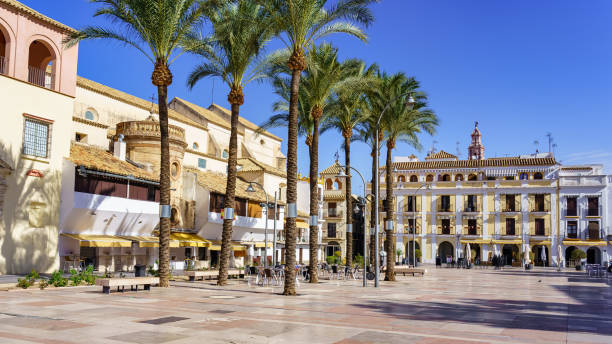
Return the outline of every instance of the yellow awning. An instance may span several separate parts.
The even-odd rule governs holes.
[[[171,234],[170,239],[179,242],[179,247],[211,247],[211,241],[205,239],[195,234],[189,233],[185,233],[175,232]]]
[[[300,221],[296,221],[296,227],[298,228],[309,229],[309,226],[307,222]]]
[[[256,248],[261,248],[265,247],[265,242],[256,242],[255,245]],[[268,242],[268,248],[272,248],[273,246],[273,242]]]
[[[461,238],[460,243],[465,244],[469,243],[472,244],[491,244],[491,240],[477,239],[462,239]]]
[[[210,247],[209,245],[209,250],[218,251],[222,250],[221,249],[221,245],[222,245],[221,241],[212,241]],[[231,243],[232,247],[232,250],[235,251],[239,251],[246,250],[246,247],[234,242]]]
[[[606,246],[608,245],[607,241],[592,241],[572,240],[564,240],[562,245],[569,246]]]
[[[503,240],[503,239],[501,240],[492,240],[492,243],[495,244],[520,244],[523,242],[519,239]]]
[[[534,246],[535,244],[536,246],[541,245],[550,246],[552,244],[550,240],[537,241],[531,240],[530,241],[530,245]]]
[[[127,240],[117,236],[101,235],[77,234],[69,234],[63,233],[60,235],[79,241],[80,247],[122,247],[129,248],[132,244],[132,240]]]
[[[144,248],[154,248],[159,247],[159,237],[153,236],[121,236],[122,238],[133,241],[137,242],[139,247]],[[179,247],[179,241],[170,239],[170,247],[173,248]]]

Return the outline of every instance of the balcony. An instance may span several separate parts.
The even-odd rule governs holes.
[[[453,211],[450,206],[441,206],[437,207],[437,212],[451,212]]]
[[[404,234],[408,234],[412,235],[413,234],[420,235],[421,233],[421,232],[420,228],[416,228],[416,231],[415,229],[410,227],[406,227],[405,229],[404,227]]]
[[[592,175],[588,176],[560,176],[560,185],[563,186],[605,186],[606,182],[606,176],[595,175],[595,176]]]
[[[439,235],[455,235],[455,228],[453,227],[438,226],[436,234]]]
[[[463,235],[472,236],[482,236],[482,230],[480,226],[475,226],[477,227],[472,226],[468,226],[463,228]]]
[[[473,205],[469,205],[464,208],[464,212],[468,212],[469,213],[474,212],[472,213],[479,212],[480,212],[480,210],[475,204]]]
[[[329,208],[323,210],[323,217],[326,218],[342,218],[344,212],[341,210],[336,209],[338,208]]]
[[[46,88],[53,89],[55,75],[52,72],[31,66],[28,66],[28,82]]]
[[[516,207],[507,207],[500,210],[504,213],[514,213],[519,212]]]
[[[530,209],[530,212],[537,213],[545,213],[550,212],[550,208],[545,206],[535,206]]]
[[[8,59],[4,56],[0,56],[0,74],[7,74],[8,72]]]

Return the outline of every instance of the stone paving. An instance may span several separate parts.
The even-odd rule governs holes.
[[[244,281],[232,281],[228,287],[215,287],[214,281],[176,282],[168,289],[154,288],[149,292],[132,292],[103,294],[99,288],[87,287],[38,290],[32,289],[0,292],[0,343],[325,343],[612,343],[612,290],[606,279],[588,279],[583,273],[540,270],[525,272],[515,269],[496,271],[491,269],[475,270],[439,269],[429,267],[425,277],[401,277],[394,283],[383,282],[378,289],[361,287],[361,281],[324,281],[316,285],[301,284],[297,297],[279,296],[280,288],[249,287]]]

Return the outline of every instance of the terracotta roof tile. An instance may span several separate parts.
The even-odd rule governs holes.
[[[149,111],[153,111],[154,113],[158,113],[158,105],[151,102],[124,92],[79,76],[77,78],[77,86],[106,96],[140,108]],[[206,123],[199,123],[176,111],[168,109],[169,118],[188,125],[205,130],[207,130]]]
[[[442,150],[434,154],[430,155],[425,158],[426,160],[441,159],[457,159],[457,156],[453,155]]]
[[[196,174],[198,184],[211,192],[222,194],[225,194],[227,180],[226,175],[220,173],[208,171],[204,171],[193,168],[185,168],[185,170]],[[235,196],[241,198],[259,202],[265,202],[266,200],[264,195],[260,188],[256,188],[257,192],[247,192],[246,190],[250,183],[238,177],[236,180],[236,185]],[[274,197],[270,195],[267,195],[271,203],[273,201]],[[285,205],[281,202],[278,202],[279,205]]]
[[[157,175],[144,169],[138,167],[126,161],[123,161],[117,158],[111,153],[101,148],[89,145],[73,142],[71,145],[69,160],[73,162],[77,166],[83,166],[88,169],[125,176],[131,175],[137,178],[153,181],[159,181],[159,175]]]
[[[331,174],[336,175],[338,174],[340,170],[340,166],[341,166],[337,160],[334,164],[328,167],[321,172],[319,173],[322,174]]]
[[[399,170],[435,169],[460,168],[472,168],[495,167],[533,166],[551,166],[557,164],[556,160],[553,158],[491,158],[493,159],[475,160],[459,160],[437,161],[396,162],[392,165]],[[381,166],[381,170],[386,167]]]
[[[327,190],[323,192],[323,197],[325,201],[332,200],[344,200],[346,195],[344,190]]]
[[[62,23],[52,19],[40,13],[16,0],[0,0],[0,3],[5,4],[21,12],[25,13],[42,21],[48,24],[50,24],[64,31],[71,32],[69,33],[76,32],[76,30]]]
[[[285,178],[286,176],[286,171],[277,168],[273,166],[262,163],[258,161],[253,158],[241,158],[236,161],[238,165],[243,166],[239,172],[255,172],[262,171],[279,176]]]

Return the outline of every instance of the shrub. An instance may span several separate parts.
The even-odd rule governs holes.
[[[583,251],[578,249],[574,249],[571,254],[570,257],[571,260],[575,260],[576,261],[586,258],[586,253]]]
[[[32,283],[29,278],[25,277],[27,278],[18,278],[17,287],[19,287],[25,289],[29,288],[32,284]]]
[[[86,284],[90,285],[94,285],[95,283],[96,277],[93,272],[94,268],[93,265],[88,265],[86,269],[82,271],[81,272],[81,278]]]
[[[420,249],[415,249],[415,256],[417,259],[421,258],[421,256],[422,254]]]
[[[45,279],[42,279],[39,283],[39,288],[42,290],[46,289],[45,288],[49,286],[49,282]]]
[[[82,277],[80,273],[79,273],[74,269],[70,269],[70,275],[69,279],[72,283],[73,286],[77,286],[81,284],[82,280]]]
[[[336,257],[334,256],[327,256],[326,258],[326,262],[330,265],[334,264],[336,261]]]
[[[354,258],[353,262],[355,265],[362,266],[364,262],[363,258],[364,257],[359,254],[357,254]]]
[[[24,277],[29,280],[32,283],[39,279],[40,279],[40,275],[34,270],[36,269],[31,269],[33,270]]]
[[[63,277],[61,272],[60,271],[56,271],[54,272],[53,272],[48,282],[50,284],[54,286],[55,287],[63,287],[67,286],[68,283],[68,279]]]

